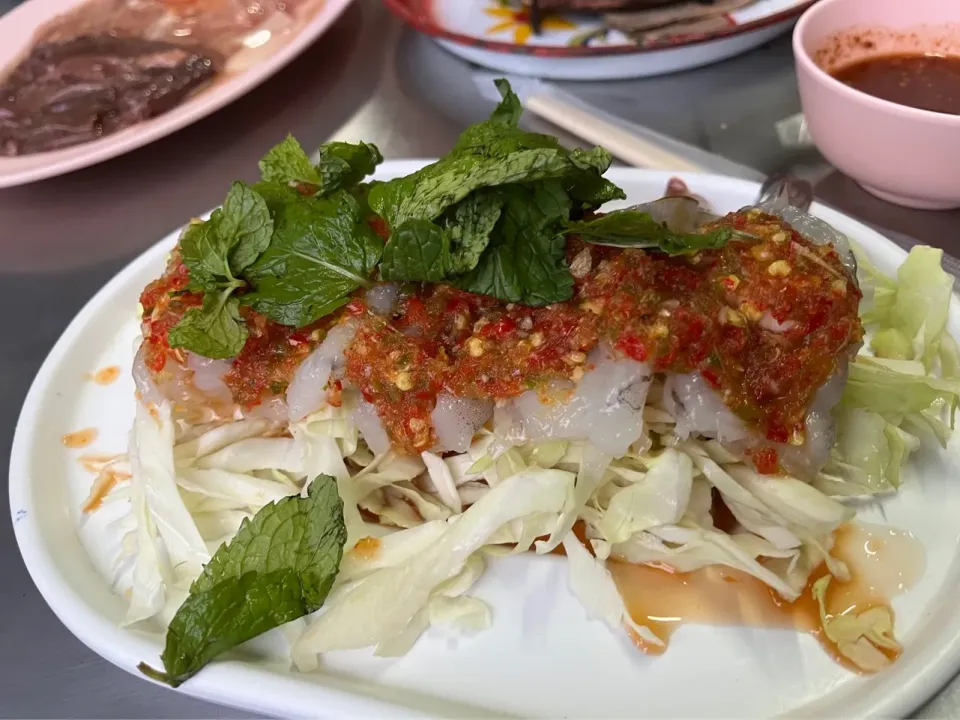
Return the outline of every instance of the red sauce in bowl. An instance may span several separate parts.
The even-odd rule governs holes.
[[[935,54],[895,54],[867,58],[842,67],[832,72],[833,77],[855,89],[875,97],[902,105],[940,113],[960,115],[960,57]]]

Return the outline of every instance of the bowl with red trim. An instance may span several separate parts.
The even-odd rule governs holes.
[[[652,18],[634,22],[651,27],[623,32],[620,24],[606,20],[604,16],[552,12],[543,17],[539,34],[533,31],[529,14],[523,7],[504,4],[495,0],[384,0],[387,7],[414,29],[431,37],[449,51],[472,62],[503,72],[557,79],[586,80],[620,79],[658,75],[699,67],[746,52],[786,32],[815,0],[718,0],[715,13],[675,22]]]

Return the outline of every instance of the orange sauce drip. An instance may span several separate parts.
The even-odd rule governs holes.
[[[379,538],[368,536],[359,539],[354,546],[351,551],[358,559],[369,561],[374,560],[379,552],[381,544]]]
[[[686,624],[792,629],[814,635],[827,652],[838,662],[854,672],[860,672],[826,636],[822,629],[818,604],[811,591],[812,585],[828,572],[823,563],[811,573],[807,586],[798,599],[791,603],[782,598],[761,581],[746,573],[722,566],[711,566],[689,573],[679,573],[662,566],[639,565],[610,561],[608,565],[633,621],[647,627],[666,643],[676,630]],[[853,611],[859,613],[876,606],[889,606],[891,598],[908,590],[924,573],[923,547],[908,533],[881,526],[848,524],[838,530],[832,556],[846,563],[852,575],[849,582],[831,581],[826,594],[826,609],[831,616]],[[633,630],[627,631],[640,650],[659,655],[666,649],[644,642]],[[883,651],[893,661],[897,652]]]
[[[100,454],[92,453],[79,456],[77,459],[85,471],[95,474],[100,473],[108,465],[118,459],[119,455]]]
[[[98,432],[96,428],[86,428],[81,430],[63,435],[62,439],[62,443],[65,447],[73,449],[83,448],[92,444],[98,436]]]
[[[121,370],[119,366],[108,366],[88,375],[87,377],[98,385],[105,386],[111,384],[117,380],[121,374]]]
[[[656,633],[664,641],[664,645],[658,645],[648,641],[641,636],[635,629],[624,623],[624,629],[630,639],[637,648],[645,654],[655,656],[663,655],[667,650],[666,637]]]
[[[131,476],[127,473],[113,470],[105,470],[100,473],[95,481],[87,498],[81,506],[82,513],[89,513],[93,512],[101,507],[105,498],[119,482],[129,480]]]

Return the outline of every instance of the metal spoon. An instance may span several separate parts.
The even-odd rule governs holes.
[[[811,184],[787,172],[769,176],[762,184],[755,205],[771,203],[775,206],[788,206],[793,207],[803,212],[807,212],[812,204],[814,197],[814,193]]]

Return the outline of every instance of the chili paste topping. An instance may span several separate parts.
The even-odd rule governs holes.
[[[311,326],[298,329],[278,324],[244,306],[240,311],[250,334],[225,380],[237,403],[247,409],[285,390],[301,360],[320,343],[331,324],[351,318],[359,327],[346,352],[345,381],[374,405],[396,450],[407,453],[421,452],[437,444],[430,418],[440,392],[475,399],[506,400],[560,379],[578,382],[589,369],[589,351],[602,343],[660,373],[700,372],[735,414],[771,442],[803,443],[804,419],[817,391],[859,345],[863,332],[857,312],[861,293],[833,247],[810,242],[777,217],[750,210],[726,216],[704,229],[730,228],[738,231],[724,247],[679,255],[585,244],[575,235],[568,236],[565,255],[575,282],[571,300],[540,307],[509,303],[442,284],[406,284],[390,315],[374,313],[357,293],[347,306]],[[182,363],[182,350],[170,349],[165,336],[187,310],[200,304],[200,296],[187,290],[190,275],[175,253],[163,278],[149,285],[142,296],[148,369],[159,373],[171,356]]]

